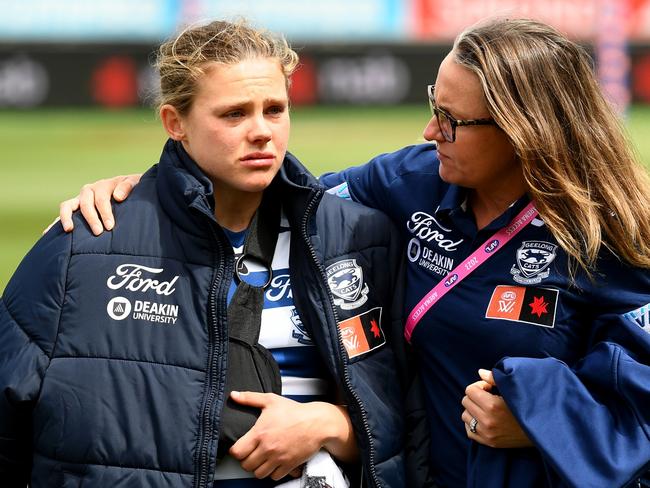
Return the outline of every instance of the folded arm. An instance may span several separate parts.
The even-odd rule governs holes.
[[[315,402],[301,403],[270,393],[242,392],[233,392],[231,397],[239,403],[262,409],[261,414],[254,426],[231,447],[230,454],[240,461],[242,468],[255,474],[257,478],[270,477],[275,480],[279,480],[307,461],[312,456],[321,449],[325,449],[334,457],[343,462],[352,462],[358,459],[358,452],[351,421],[345,407],[325,402]]]

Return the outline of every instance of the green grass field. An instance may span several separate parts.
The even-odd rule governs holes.
[[[150,110],[109,111],[87,110],[0,111],[0,290],[2,290],[21,259],[57,214],[59,201],[77,194],[81,185],[105,176],[143,171],[157,160],[165,137],[158,121]],[[387,108],[297,108],[293,111],[290,149],[316,174],[363,162],[377,154],[422,141],[421,132],[428,119],[428,108],[424,105]],[[634,107],[629,114],[629,131],[643,161],[650,168],[650,107]]]

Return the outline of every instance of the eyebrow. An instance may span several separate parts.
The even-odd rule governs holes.
[[[249,105],[251,105],[255,102],[249,99],[242,99],[236,100],[236,99],[217,105],[221,108],[238,107]],[[263,100],[263,105],[284,104],[288,105],[289,101],[287,97],[268,97]]]

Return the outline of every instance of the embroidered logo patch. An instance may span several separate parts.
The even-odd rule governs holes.
[[[344,346],[350,359],[357,357],[373,350],[387,343],[381,325],[381,321],[382,307],[376,307],[361,314],[338,323],[339,328]]]
[[[523,241],[521,246],[516,253],[516,264],[513,265],[510,272],[513,276],[514,281],[527,285],[540,283],[545,278],[549,276],[550,272],[547,268],[555,260],[557,245],[543,241]]]
[[[493,292],[486,314],[486,318],[497,319],[528,323],[546,327],[554,327],[558,297],[558,290],[536,287],[525,287],[498,285]]]
[[[346,259],[337,262],[327,267],[326,270],[327,281],[331,291],[334,296],[334,303],[342,309],[346,310],[350,310],[358,308],[366,302],[369,289],[363,278],[363,269],[357,264],[356,259]]]
[[[647,332],[650,333],[650,304],[647,304],[637,309],[623,314],[624,317],[629,319],[636,323],[640,327]]]

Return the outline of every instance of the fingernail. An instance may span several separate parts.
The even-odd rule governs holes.
[[[94,225],[93,227],[92,225],[92,230],[93,234],[97,236],[101,234],[102,232],[102,227],[99,225]]]
[[[230,397],[237,397],[241,394],[240,393],[239,391],[231,391],[230,395],[232,396]]]
[[[123,199],[124,197],[124,193],[121,191],[115,191],[114,196],[117,199]]]
[[[107,230],[111,230],[112,229],[114,225],[114,221],[112,219],[108,219],[106,222],[106,226]]]
[[[483,376],[490,373],[490,371],[485,369],[479,369],[478,371],[479,375]]]

